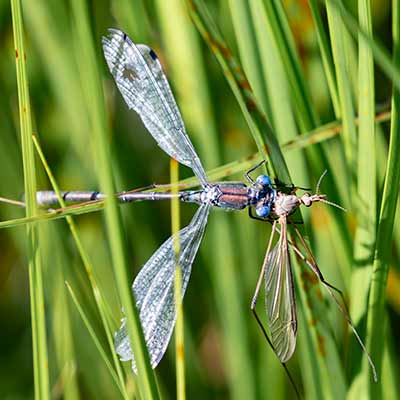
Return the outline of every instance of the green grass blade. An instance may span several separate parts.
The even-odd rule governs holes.
[[[41,254],[39,244],[38,228],[34,225],[28,225],[27,228],[29,281],[30,289],[33,352],[35,399],[49,399],[49,369],[46,330]],[[36,194],[36,182],[35,163],[33,145],[31,140],[32,128],[32,121],[26,67],[26,57],[21,7],[20,0],[11,1],[15,49],[16,51],[16,66],[19,108],[24,177],[26,200],[26,214],[28,218],[37,215]]]
[[[58,209],[54,209],[47,213],[32,217],[19,218],[0,222],[0,229],[10,228],[26,224],[32,222],[44,222],[64,218],[70,216],[85,214],[102,210],[104,207],[104,201],[97,201],[84,204],[80,204]],[[324,142],[340,134],[342,129],[341,121],[334,121],[321,126],[311,131],[295,137],[294,139],[282,144],[282,152],[288,152],[294,150],[305,149],[315,144]],[[245,157],[209,170],[207,174],[211,180],[218,180],[229,177],[236,174],[245,172],[261,161],[261,157],[259,153],[255,153]],[[183,179],[178,183],[184,188],[190,188],[198,185],[198,180],[194,177]],[[390,120],[391,112],[385,111],[375,115],[375,123],[386,122]],[[23,206],[24,203],[12,199],[0,198],[0,202],[9,203],[18,206]],[[161,188],[153,190],[164,190]],[[355,123],[358,124],[358,118]]]
[[[315,129],[298,136],[282,145],[282,149],[284,152],[293,150],[294,149],[306,149],[311,146],[318,143],[322,143],[342,133],[343,126],[341,121],[336,121],[321,125]],[[390,120],[391,115],[391,111],[384,111],[384,112],[376,114],[374,118],[375,123],[386,122]],[[355,121],[356,125],[359,125],[359,117]]]
[[[341,0],[326,0],[334,7],[340,12],[342,19],[352,36],[356,39],[360,34],[369,45],[372,50],[376,62],[388,78],[392,80],[394,86],[398,89],[400,89],[400,72],[392,60],[388,51],[378,39],[370,36],[365,30],[361,28],[354,17],[346,8]]]
[[[298,124],[301,132],[306,132],[317,128],[318,120],[314,105],[312,104],[306,83],[307,79],[302,70],[300,59],[295,49],[294,39],[289,28],[289,23],[281,2],[264,2],[266,13],[272,34],[284,66],[291,93],[296,93],[293,97],[293,105],[296,115]],[[307,160],[312,167],[307,171],[310,175],[310,181],[316,181],[323,170],[327,168],[329,172],[325,178],[324,185],[324,190],[330,200],[341,203],[336,180],[345,181],[345,177],[337,177],[338,173],[337,169],[334,164],[332,153],[319,146],[315,146],[306,152]],[[350,261],[352,252],[350,246],[350,239],[348,230],[344,220],[344,216],[330,209],[329,212],[333,222],[333,232],[334,243],[337,249],[338,263],[344,276],[349,275]],[[335,170],[335,178],[331,175]]]
[[[182,300],[182,275],[180,266],[178,262],[180,250],[179,234],[180,226],[180,202],[178,197],[171,200],[171,227],[172,235],[176,235],[177,239],[173,244],[176,261],[174,285],[174,294],[176,314],[175,339],[176,378],[177,396],[178,400],[186,400],[185,369],[184,346],[184,318]],[[177,183],[179,179],[179,165],[177,161],[171,158],[170,164],[172,193],[178,194],[179,190]]]
[[[90,321],[78,299],[74,291],[68,282],[66,280],[65,284],[71,297],[73,302],[93,341],[114,382],[120,391],[121,395],[126,399],[126,392],[125,387],[121,386],[121,382],[119,377],[110,362],[106,352],[99,340],[99,336],[96,331],[96,329],[91,325]]]
[[[0,222],[0,229],[14,227],[34,222],[41,222],[54,220],[64,218],[70,215],[75,215],[84,214],[100,210],[104,208],[104,202],[99,203],[93,203],[82,205],[75,206],[64,209],[59,209],[46,213],[28,217],[13,219]]]
[[[292,108],[292,95],[286,77],[285,69],[272,34],[264,6],[262,0],[251,1],[251,15],[254,22],[256,35],[256,42],[260,55],[263,77],[268,90],[271,112],[271,121],[274,131],[280,143],[295,139],[298,133],[294,114]],[[289,169],[292,172],[293,182],[302,182],[303,185],[308,186],[308,180],[304,161],[304,154],[297,152],[293,152],[287,162]],[[245,47],[248,43],[243,43],[243,38],[238,36],[237,40]]]
[[[182,0],[171,0],[168,4],[162,0],[156,2],[160,24],[165,42],[166,54],[171,73],[169,75],[172,86],[176,88],[177,99],[187,128],[206,167],[220,164],[219,155],[220,155],[216,123],[212,107],[207,79],[199,38],[187,14],[187,8]]]
[[[265,11],[277,48],[281,55],[282,62],[284,66],[291,89],[293,97],[293,102],[299,126],[302,132],[313,129],[316,125],[318,119],[315,111],[312,105],[309,91],[306,85],[298,56],[296,52],[294,43],[289,31],[288,23],[286,19],[281,2],[264,2]]]
[[[201,53],[199,38],[188,17],[186,8],[183,2],[179,0],[166,2],[162,1],[157,2],[159,16],[166,41],[168,58],[171,69],[171,81],[177,89],[179,103],[186,124],[205,166],[221,164],[221,156],[224,152],[223,148],[219,148],[219,135],[208,88],[207,76],[205,74],[205,61]],[[223,339],[222,347],[223,357],[223,365],[226,369],[228,390],[232,398],[239,399],[245,397],[251,400],[255,395],[255,386],[253,368],[251,363],[249,339],[245,328],[246,323],[239,275],[235,271],[236,263],[232,256],[235,251],[230,240],[224,240],[221,246],[221,238],[229,238],[230,232],[229,222],[226,215],[214,215],[219,219],[216,224],[211,223],[207,228],[206,238],[199,252],[213,255],[208,269],[213,285],[210,290],[213,294],[221,323]],[[245,371],[243,365],[248,365]]]
[[[121,0],[114,3],[113,8],[115,16],[118,22],[120,22],[120,26],[115,26],[115,28],[121,28],[125,31],[130,33],[135,39],[140,37],[143,42],[148,42],[147,34],[145,34],[151,30],[151,21],[148,16],[146,9],[146,2],[143,0],[136,0],[134,3],[128,0]]]
[[[400,310],[400,197],[395,203],[391,187],[397,184],[398,122],[399,102],[392,88],[400,90],[400,66],[393,59],[392,49],[399,46],[389,35],[391,17],[398,18],[399,2],[324,0],[293,1],[235,0],[210,1],[192,0],[118,1],[90,3],[82,1],[52,2],[40,0],[22,2],[28,77],[32,116],[32,128],[42,147],[33,155],[48,158],[36,166],[37,188],[66,191],[85,190],[106,191],[111,173],[102,168],[105,159],[101,142],[105,135],[115,188],[118,192],[166,182],[153,190],[172,190],[168,172],[169,158],[156,144],[137,114],[128,110],[109,72],[101,50],[101,37],[110,26],[122,29],[136,42],[150,45],[159,57],[191,140],[211,181],[229,180],[244,181],[242,174],[265,158],[273,175],[290,183],[282,156],[283,152],[293,183],[313,190],[320,173],[329,169],[320,189],[330,200],[348,209],[347,214],[322,205],[302,210],[305,225],[295,225],[303,232],[326,279],[342,290],[359,334],[379,366],[379,382],[373,383],[365,356],[344,319],[313,274],[293,261],[298,317],[298,345],[294,356],[288,366],[304,399],[395,399],[398,393],[399,355],[396,349]],[[139,382],[129,363],[121,363],[114,349],[113,334],[122,315],[119,286],[112,265],[128,265],[126,291],[142,265],[171,232],[170,203],[145,201],[117,205],[127,235],[115,234],[114,213],[105,202],[69,205],[60,204],[28,214],[20,201],[24,185],[10,1],[0,2],[2,29],[0,75],[0,202],[0,230],[1,277],[0,316],[8,328],[0,332],[2,363],[0,367],[0,398],[31,398],[40,396],[41,373],[48,375],[48,398],[74,400],[81,398],[144,398]],[[288,399],[294,394],[274,352],[268,348],[248,308],[268,238],[270,224],[253,222],[245,212],[226,213],[213,208],[184,300],[184,359],[178,317],[175,353],[172,343],[155,371],[159,393],[168,398]],[[344,149],[343,123],[358,132],[352,154],[355,165],[348,167]],[[27,243],[27,228],[33,226],[43,277],[23,266],[39,257]],[[39,338],[39,323],[46,322],[48,364],[39,369]],[[183,166],[176,186],[183,190],[198,187],[198,180]],[[180,214],[182,226],[189,221],[197,205],[181,204]],[[326,4],[343,24],[330,34]],[[64,282],[68,281],[87,321],[85,325]],[[339,96],[337,70],[345,65],[346,76]],[[45,295],[45,314],[39,315],[40,285]],[[268,322],[262,297],[257,305],[261,320]],[[77,18],[77,7],[88,7],[90,18]],[[98,104],[104,97],[92,81],[101,81],[107,107]],[[353,104],[352,113],[343,103],[343,90]],[[349,191],[349,171],[355,177],[353,191]],[[188,10],[195,10],[196,27],[188,17]],[[109,243],[127,241],[127,246],[120,246]],[[393,117],[388,99],[393,95]],[[34,183],[25,173],[25,185]],[[98,65],[104,75],[98,80]]]
[[[116,368],[119,381],[119,388],[124,398],[127,399],[128,397],[124,384],[124,380],[122,370],[116,353],[114,350],[114,342],[111,330],[110,318],[106,317],[111,315],[111,312],[102,295],[96,280],[94,271],[88,255],[84,248],[75,223],[71,216],[66,216],[66,220],[74,240],[91,285],[93,294],[106,334],[109,347],[112,355],[115,368]],[[60,204],[62,208],[66,207],[65,203],[62,197],[60,189],[52,173],[38,141],[34,135],[33,140],[34,145],[50,181],[53,189],[56,193]]]
[[[264,115],[258,106],[249,84],[243,72],[219,33],[217,28],[211,19],[205,7],[201,2],[193,1],[188,4],[190,14],[197,28],[211,49],[220,64],[226,78],[236,98],[256,143],[258,150],[266,160],[270,160],[272,169],[282,182],[291,182],[288,171],[280,150],[279,145],[273,132]]]
[[[308,335],[308,338],[313,344],[312,348],[308,350],[314,356],[314,367],[312,371],[317,374],[317,379],[319,383],[319,393],[329,397],[336,395],[340,397],[344,392],[343,377],[340,372],[340,367],[338,361],[337,353],[331,336],[326,329],[320,323],[316,328],[315,323],[308,322],[309,330],[303,330],[303,335]],[[225,75],[239,103],[247,104],[243,101],[249,97],[249,88],[246,88],[246,92],[240,89],[244,86],[237,83],[243,82],[243,78],[239,81],[234,79],[236,73],[237,75],[238,68],[236,63],[232,62],[233,58],[230,52],[207,15],[206,12],[201,4],[192,2],[192,17],[200,32],[203,36],[216,56],[222,67]],[[314,314],[322,316],[324,314],[318,305],[319,301],[313,289],[307,292],[301,291],[300,294],[301,303],[303,306],[299,311],[305,313],[307,321],[315,321]],[[250,127],[253,125],[258,126],[260,111],[253,105],[251,112],[248,108],[241,106],[242,110]],[[327,368],[328,364],[338,378],[333,385],[329,386],[328,382],[330,378]],[[323,351],[318,351],[318,343],[322,337],[326,346]],[[279,147],[270,149],[277,154],[270,154],[281,158],[281,153]],[[311,283],[307,277],[303,283],[309,285],[310,289],[314,287],[316,282]],[[296,269],[296,276],[300,282],[304,280],[299,278],[300,274]],[[312,313],[306,304],[312,304]],[[254,135],[256,141],[260,138],[256,135]],[[268,135],[271,130],[269,129],[266,136],[269,139]],[[287,173],[286,167],[282,174]]]
[[[377,189],[375,184],[376,180],[376,158],[375,149],[376,145],[375,124],[374,118],[375,108],[374,71],[372,49],[360,34],[359,41],[359,71],[358,75],[359,95],[359,130],[357,170],[357,227],[354,244],[354,266],[353,270],[351,292],[358,294],[353,297],[350,310],[354,323],[361,327],[361,323],[366,317],[368,305],[368,296],[371,272],[375,248],[377,203],[376,195]],[[358,6],[360,24],[368,33],[372,35],[371,6],[369,0],[360,0]],[[355,350],[350,359],[353,365],[353,369],[359,370],[360,356],[360,349],[354,345]],[[365,384],[368,371],[363,371],[364,389],[368,388]],[[356,394],[357,398],[366,396],[365,392]],[[356,353],[359,361],[354,362]],[[355,374],[352,370],[353,381]]]
[[[127,328],[138,371],[138,382],[141,395],[147,399],[158,399],[158,392],[153,371],[150,366],[149,359],[141,328],[138,314],[134,304],[131,290],[128,283],[126,254],[125,253],[125,241],[121,225],[121,219],[117,203],[111,194],[115,193],[110,160],[110,153],[108,141],[108,131],[106,121],[106,113],[100,81],[100,77],[88,22],[88,15],[84,4],[78,0],[72,0],[72,6],[77,34],[77,43],[79,43],[79,53],[81,64],[81,76],[87,97],[88,111],[93,133],[95,154],[98,161],[98,174],[101,189],[109,196],[106,202],[105,216],[115,276],[118,289],[127,319]]]
[[[326,33],[324,27],[323,23],[318,6],[319,2],[318,0],[309,0],[309,4],[315,25],[316,32],[320,51],[324,68],[325,74],[327,80],[330,96],[335,114],[338,119],[340,115],[339,97],[337,87],[336,79],[332,57],[330,50],[330,44]]]
[[[71,145],[74,151],[79,157],[81,173],[90,176],[92,172],[92,165],[87,153],[89,134],[89,123],[86,114],[81,111],[85,109],[84,97],[77,76],[79,76],[77,65],[71,55],[73,51],[72,40],[65,40],[66,36],[71,37],[68,25],[68,19],[58,18],[58,23],[54,24],[55,10],[63,7],[41,0],[33,2],[27,2],[24,6],[24,14],[26,18],[32,43],[37,50],[46,79],[49,83],[57,109],[62,110],[61,116],[58,120],[60,124],[69,127],[65,130],[57,128],[58,140],[66,145]],[[47,134],[46,140],[51,141],[52,135]],[[45,135],[44,129],[40,132]],[[63,42],[63,46],[59,45]]]
[[[354,193],[355,178],[354,173],[356,169],[357,150],[356,147],[356,129],[354,121],[355,114],[351,89],[351,83],[346,51],[346,41],[348,38],[345,31],[345,27],[340,14],[338,10],[327,1],[326,7],[329,25],[334,65],[335,65],[337,83],[339,98],[340,115],[341,115],[343,122],[342,138],[347,162],[347,169],[346,174],[348,178],[348,185]]]
[[[257,42],[256,31],[254,25],[254,20],[251,9],[252,2],[240,0],[229,0],[230,9],[232,16],[232,20],[238,45],[241,63],[257,99],[263,111],[269,118],[272,122],[272,115],[266,82],[262,68],[263,66],[259,48]]]
[[[376,366],[379,378],[384,379],[381,375],[382,357],[382,350],[385,346],[385,340],[386,336],[382,334],[382,317],[385,313],[386,293],[386,289],[392,242],[393,226],[400,182],[400,159],[398,156],[398,150],[400,146],[400,123],[399,118],[400,96],[398,90],[394,90],[392,98],[392,117],[390,131],[390,137],[388,159],[381,205],[378,223],[378,227],[375,256],[374,260],[369,303],[369,310],[367,322],[367,329],[368,339],[367,343]],[[400,68],[400,5],[398,1],[393,2],[393,23],[392,27],[394,48],[393,65]],[[378,399],[382,398],[382,386],[373,382],[371,372],[370,374],[369,398],[374,399]]]
[[[79,390],[79,386],[77,370],[76,348],[74,344],[73,329],[71,322],[71,308],[68,303],[63,276],[65,272],[66,266],[64,265],[53,272],[54,283],[51,288],[53,289],[54,301],[52,305],[52,337],[54,349],[53,354],[50,351],[50,356],[55,356],[59,374],[52,387],[51,394],[51,398],[62,398],[66,400],[76,400],[80,399]],[[54,264],[54,251],[56,248],[58,254],[62,253],[63,244],[60,240],[58,233],[54,230],[51,237],[52,241],[46,241],[51,244],[51,251],[53,251],[53,266]],[[53,228],[49,224],[46,228]],[[62,266],[58,262],[57,267]]]

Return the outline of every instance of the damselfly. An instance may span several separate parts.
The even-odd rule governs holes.
[[[142,268],[133,283],[133,293],[139,313],[152,367],[156,367],[165,353],[172,334],[176,318],[174,295],[174,277],[175,265],[179,265],[182,271],[182,298],[185,293],[190,277],[192,265],[204,234],[210,209],[216,207],[231,210],[249,209],[249,216],[272,222],[272,232],[251,308],[260,324],[259,319],[254,309],[263,279],[266,285],[266,300],[271,336],[269,342],[282,363],[286,363],[292,356],[296,345],[297,323],[294,291],[289,252],[289,246],[307,263],[325,286],[346,318],[367,356],[375,375],[375,369],[367,351],[352,323],[346,308],[342,306],[333,294],[332,289],[340,291],[326,282],[305,242],[294,224],[293,227],[307,253],[307,258],[287,238],[288,217],[301,205],[309,206],[316,202],[330,203],[324,195],[319,194],[296,196],[296,187],[289,191],[273,184],[268,175],[259,175],[254,181],[250,175],[258,166],[246,173],[247,184],[240,182],[230,182],[214,183],[209,181],[199,158],[187,134],[179,110],[155,52],[146,45],[135,45],[127,35],[120,30],[110,29],[109,36],[103,38],[103,50],[108,66],[127,105],[138,113],[147,129],[162,149],[175,160],[191,168],[201,184],[201,189],[182,191],[177,193],[152,191],[124,192],[117,195],[121,202],[170,199],[177,196],[182,202],[194,202],[200,205],[189,225],[163,243]],[[135,371],[136,365],[123,318],[121,327],[115,337],[116,350],[123,361],[131,360]],[[105,195],[98,192],[62,192],[64,201],[77,202],[105,199]],[[37,193],[37,202],[43,206],[58,203],[56,194],[50,190]],[[173,241],[179,239],[180,251],[177,259],[174,252]],[[273,239],[276,232],[280,234],[277,244],[272,249]]]

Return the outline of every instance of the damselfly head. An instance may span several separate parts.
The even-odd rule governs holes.
[[[259,175],[254,183],[256,190],[256,196],[257,200],[256,207],[256,213],[258,217],[262,218],[266,218],[270,213],[274,202],[276,197],[276,190],[272,188],[272,181],[268,175]]]

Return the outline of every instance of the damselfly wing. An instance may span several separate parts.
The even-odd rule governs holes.
[[[109,29],[109,36],[103,38],[103,49],[105,58],[119,90],[129,108],[137,112],[148,130],[162,149],[173,158],[192,169],[202,185],[206,185],[207,177],[200,160],[186,132],[185,127],[171,90],[155,52],[146,45],[135,45],[125,33],[115,29]],[[133,291],[150,357],[152,367],[157,366],[167,348],[176,319],[174,296],[174,275],[176,260],[172,242],[179,239],[172,236],[158,249],[140,271],[133,284]],[[180,249],[178,264],[182,271],[182,296],[184,295],[190,276],[192,265],[203,236],[210,208],[210,204],[204,203],[198,210],[189,225],[179,232]],[[123,320],[122,326],[116,335],[116,349],[122,360],[132,360],[133,370],[137,369]]]
[[[117,86],[129,108],[134,110],[138,113],[146,127],[161,148],[169,155],[182,164],[191,167],[203,186],[208,182],[206,174],[199,158],[186,132],[185,127],[171,90],[155,52],[149,47],[143,44],[135,45],[127,35],[118,29],[109,29],[109,37],[103,37],[103,50],[109,69],[113,76]]]
[[[176,319],[176,312],[174,298],[174,284],[175,268],[178,263],[182,273],[182,287],[181,292],[183,298],[189,281],[192,265],[203,237],[210,209],[209,203],[200,206],[189,225],[182,229],[179,233],[180,253],[176,260],[173,243],[178,239],[178,235],[172,236],[165,242],[158,249],[141,269],[133,284],[133,291],[142,326],[143,331],[150,357],[150,361],[153,368],[157,366],[166,350],[172,334]],[[116,334],[115,343],[117,352],[123,361],[132,360],[133,369],[136,370],[135,362],[126,330],[124,320],[120,329]]]

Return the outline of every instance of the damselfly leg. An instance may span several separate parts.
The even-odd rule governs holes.
[[[263,160],[257,164],[249,170],[244,174],[245,178],[253,185],[255,185],[256,181],[255,183],[254,179],[249,175],[253,172],[262,166],[267,161]]]

